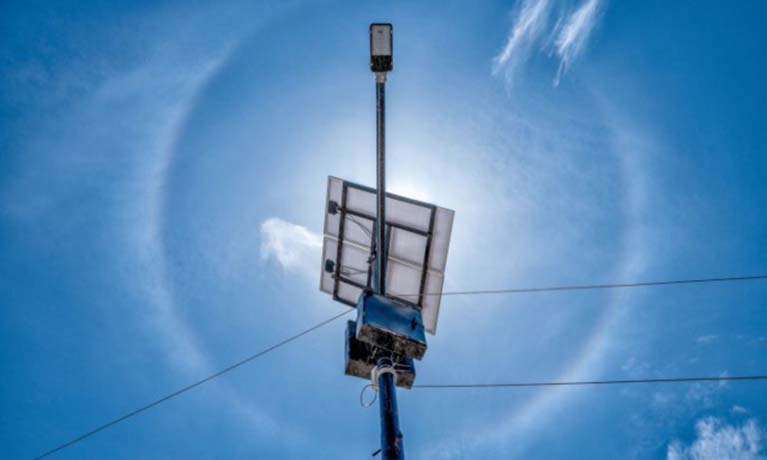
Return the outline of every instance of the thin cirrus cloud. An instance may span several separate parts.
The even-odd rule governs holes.
[[[263,261],[273,260],[279,264],[284,271],[300,273],[311,278],[318,276],[315,268],[319,266],[320,253],[322,246],[322,236],[313,232],[306,227],[286,221],[276,217],[270,217],[261,223],[261,257]]]
[[[753,418],[740,425],[725,425],[720,419],[713,417],[708,417],[700,420],[696,423],[696,438],[688,447],[678,441],[671,443],[667,450],[667,460],[714,460],[727,459],[750,460],[764,460],[767,456],[762,455],[764,451],[764,432]]]
[[[695,340],[697,344],[710,344],[717,341],[719,339],[719,335],[715,334],[708,334],[710,335],[705,335],[697,337]]]
[[[555,81],[555,85],[560,81],[561,77],[577,56],[583,51],[592,32],[597,22],[601,8],[601,0],[588,0],[580,6],[569,16],[559,32],[555,42],[557,54],[560,60],[560,64]]]
[[[518,8],[513,20],[512,26],[505,45],[501,53],[494,58],[494,74],[504,73],[508,80],[511,80],[518,67],[528,58],[531,49],[540,39],[550,16],[550,10],[551,4],[549,0],[524,0]]]
[[[585,0],[574,8],[553,0],[523,0],[512,15],[512,25],[503,49],[493,60],[493,75],[504,75],[508,83],[512,83],[520,69],[536,50],[555,54],[559,62],[558,68],[553,82],[556,87],[563,76],[585,49],[594,29],[598,23],[604,8],[604,0]],[[560,11],[555,14],[555,9]]]

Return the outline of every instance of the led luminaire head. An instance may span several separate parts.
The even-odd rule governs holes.
[[[372,71],[377,73],[384,72],[388,72],[392,70],[392,56],[393,52],[392,29],[392,25],[388,23],[374,23],[370,25],[370,52],[371,58],[370,65]]]

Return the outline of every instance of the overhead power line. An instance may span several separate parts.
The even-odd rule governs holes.
[[[750,281],[763,280],[767,280],[767,274],[759,275],[707,278],[641,282],[627,283],[599,284],[573,285],[525,288],[509,288],[478,290],[452,291],[444,291],[435,293],[413,294],[390,294],[397,297],[442,296],[509,294],[588,290],[595,290],[650,287],[657,286],[701,284]]]
[[[137,415],[219,377],[316,330],[354,311],[351,309],[338,314],[239,361],[206,377],[121,416],[43,453],[31,460],[39,460],[82,441],[102,431]],[[646,287],[655,286],[733,282],[740,281],[767,280],[767,275],[693,279],[631,283],[579,285],[532,288],[518,288],[464,291],[449,291],[438,293],[426,293],[423,295],[438,295],[447,296],[466,295],[511,294],[543,292]],[[455,388],[490,387],[558,386],[589,385],[627,383],[649,383],[667,381],[662,379],[642,381],[551,382],[496,384],[459,384],[437,385],[414,385],[414,388]],[[751,377],[719,377],[697,378],[685,380],[666,379],[670,381],[757,380],[767,379],[767,376],[753,376]],[[396,295],[400,297],[406,297],[412,295]]]
[[[641,379],[607,380],[573,381],[529,382],[489,383],[447,384],[419,384],[413,385],[413,388],[420,389],[450,389],[473,388],[504,388],[537,387],[574,386],[605,385],[640,384],[661,383],[710,382],[767,380],[767,375],[756,375],[752,376],[729,376],[707,377],[689,377],[667,378]]]
[[[68,441],[33,458],[33,460],[39,460],[82,441],[102,431],[139,414],[156,406],[191,390],[201,385],[217,378],[262,356],[302,337],[348,314],[355,310],[347,310],[319,323],[277,343],[243,359],[204,378],[177,390],[135,410],[119,417],[94,429]]]

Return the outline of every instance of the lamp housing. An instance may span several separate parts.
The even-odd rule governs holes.
[[[392,70],[393,42],[392,24],[388,23],[372,23],[369,30],[370,36],[370,66],[372,71],[376,73],[388,72]]]

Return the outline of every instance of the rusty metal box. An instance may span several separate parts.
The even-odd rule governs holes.
[[[357,309],[357,325],[356,338],[360,341],[381,349],[387,350],[396,354],[419,360],[424,356],[427,346],[423,322],[420,310],[412,306],[369,291],[363,291],[359,298]]]
[[[376,364],[376,357],[372,346],[356,339],[356,321],[349,320],[347,323],[346,333],[345,354],[345,374],[370,380],[372,370]],[[401,357],[395,365],[397,372],[396,386],[410,389],[414,383],[415,377],[415,367],[412,359],[405,357]]]

